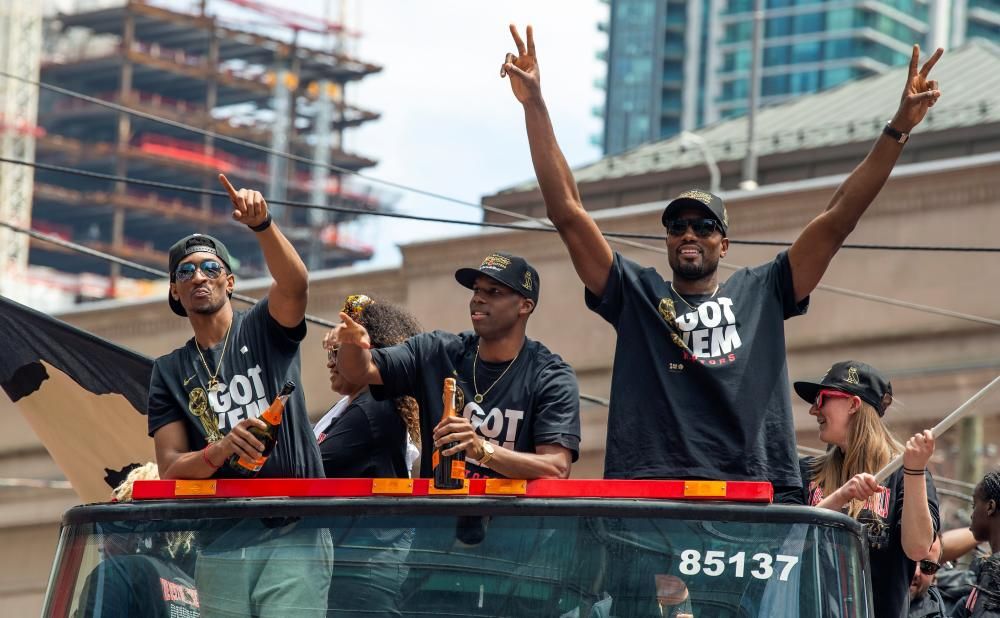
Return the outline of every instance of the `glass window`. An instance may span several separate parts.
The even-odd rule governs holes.
[[[53,596],[59,597],[68,615],[192,615],[199,606],[203,615],[223,605],[235,615],[249,615],[249,594],[262,582],[283,586],[269,614],[298,615],[306,608],[328,609],[332,615],[378,615],[549,618],[574,615],[640,617],[692,613],[697,616],[750,617],[853,618],[864,614],[866,597],[861,540],[839,524],[724,521],[705,515],[686,518],[657,515],[666,511],[633,505],[636,515],[566,514],[569,509],[545,508],[544,513],[498,514],[493,506],[487,518],[466,507],[466,515],[418,514],[396,503],[383,515],[381,507],[350,506],[352,514],[286,517],[292,510],[276,505],[265,518],[223,519],[162,519],[74,524],[64,528],[56,558],[54,585],[47,601],[46,616],[53,610]]]
[[[793,21],[793,29],[796,34],[802,34],[820,32],[824,30],[825,26],[824,13],[817,11],[794,16]]]
[[[790,94],[799,94],[815,92],[819,90],[820,76],[819,71],[803,72],[793,73],[790,77]]]
[[[821,79],[822,83],[821,87],[825,89],[849,81],[855,77],[855,70],[849,67],[827,69],[822,72]]]
[[[795,43],[792,47],[792,63],[815,62],[821,60],[822,43],[818,41],[810,41],[812,42]]]
[[[765,25],[765,38],[772,38],[782,36],[787,36],[793,33],[793,19],[789,16],[767,19]]]
[[[772,47],[766,47],[764,51],[764,67],[788,65],[791,57],[791,48],[787,45],[780,45]]]
[[[789,92],[789,74],[774,75],[766,76],[762,79],[761,86],[762,96],[770,96],[786,94]]]

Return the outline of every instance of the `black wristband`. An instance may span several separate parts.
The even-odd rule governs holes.
[[[922,469],[912,469],[904,467],[902,468],[905,475],[922,476],[926,473],[926,468]]]
[[[257,233],[263,232],[272,224],[272,218],[269,212],[266,219],[263,222],[256,226],[248,226],[251,230]]]
[[[902,132],[892,127],[891,122],[887,122],[882,132],[898,143],[902,145],[908,141],[909,133]]]

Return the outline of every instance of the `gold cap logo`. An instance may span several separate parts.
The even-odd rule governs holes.
[[[849,367],[848,374],[846,378],[846,382],[851,384],[860,385],[860,380],[857,369],[854,367]]]
[[[712,195],[704,191],[696,190],[691,190],[681,193],[676,199],[694,199],[706,205],[710,204],[712,200]]]
[[[530,271],[526,271],[524,274],[523,282],[522,284],[524,289],[531,291],[533,288],[532,276]]]

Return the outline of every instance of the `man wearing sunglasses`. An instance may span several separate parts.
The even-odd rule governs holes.
[[[697,190],[684,192],[666,206],[662,216],[672,281],[614,251],[584,207],[574,177],[558,145],[542,95],[532,29],[527,29],[527,45],[511,24],[517,54],[508,53],[499,74],[509,78],[513,93],[523,107],[531,156],[548,215],[566,245],[575,268],[585,286],[587,305],[615,327],[618,339],[612,379],[605,470],[607,478],[697,478],[771,481],[780,499],[795,497],[800,486],[787,375],[783,321],[806,311],[809,297],[836,253],[889,176],[910,130],[917,125],[940,95],[937,84],[926,77],[943,51],[938,50],[918,72],[919,49],[914,45],[909,74],[897,112],[868,155],[836,191],[827,209],[806,226],[792,247],[767,264],[738,271],[722,282],[716,268],[729,249],[729,217],[719,196]]]
[[[219,180],[231,195],[234,220],[246,224],[259,243],[274,281],[267,297],[247,311],[235,311],[230,300],[236,282],[229,251],[221,241],[205,234],[192,234],[175,243],[169,251],[170,287],[167,300],[174,313],[188,318],[195,335],[185,345],[156,360],[150,387],[148,425],[156,447],[157,461],[162,478],[217,478],[238,475],[227,462],[234,454],[254,461],[261,454],[262,444],[248,431],[252,427],[266,427],[259,418],[287,380],[301,385],[299,344],[307,332],[304,319],[308,288],[307,269],[293,247],[271,219],[267,204],[260,192],[244,189],[237,192],[222,174]],[[323,477],[322,464],[308,420],[302,388],[295,389],[286,405],[279,440],[258,475],[264,477]]]
[[[272,219],[263,196],[255,190],[235,189],[221,173],[219,178],[231,198],[233,220],[246,225],[259,243],[273,281],[268,295],[247,311],[235,311],[230,300],[235,284],[232,256],[220,239],[197,233],[181,238],[169,251],[170,283],[167,302],[174,313],[187,318],[195,335],[183,346],[155,360],[147,403],[149,434],[153,437],[160,476],[165,479],[225,478],[239,475],[229,461],[234,455],[253,461],[262,455],[263,445],[249,431],[251,427],[266,427],[258,417],[267,409],[287,380],[301,386],[299,346],[306,333],[305,315],[308,287],[307,270],[300,257]],[[203,547],[197,562],[195,575],[202,615],[275,615],[291,606],[299,609],[295,615],[325,617],[333,553],[329,530],[299,529],[294,523],[247,520]],[[322,463],[308,417],[302,388],[297,388],[286,402],[278,440],[257,476],[285,478],[324,477]]]
[[[924,559],[917,562],[912,580],[909,588],[910,602],[908,618],[947,618],[945,602],[935,584],[936,575],[941,566],[942,554],[941,536],[935,535],[934,541]]]

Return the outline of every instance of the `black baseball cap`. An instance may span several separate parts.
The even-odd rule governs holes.
[[[539,297],[540,280],[537,272],[524,258],[507,253],[497,252],[489,255],[483,260],[479,268],[463,268],[455,271],[455,279],[466,288],[473,289],[477,276],[484,275],[503,284],[517,292],[526,298],[531,299],[537,305]]]
[[[195,233],[182,238],[171,247],[168,254],[168,265],[170,282],[175,282],[175,271],[180,262],[188,255],[200,252],[215,254],[225,266],[229,273],[233,273],[232,260],[229,251],[221,241],[209,235]],[[174,299],[168,290],[168,304],[175,314],[186,318],[187,313],[179,301]]]
[[[718,223],[724,236],[728,233],[728,215],[723,200],[718,196],[702,190],[690,190],[682,193],[675,198],[666,206],[661,217],[662,224],[666,227],[668,220],[674,218],[676,212],[685,207],[693,206],[702,210],[709,216],[715,219]]]
[[[818,383],[797,380],[794,384],[794,390],[799,396],[810,404],[814,402],[819,391],[825,389],[833,389],[855,395],[875,408],[881,418],[893,401],[891,383],[875,368],[867,364],[851,360],[835,363]]]

